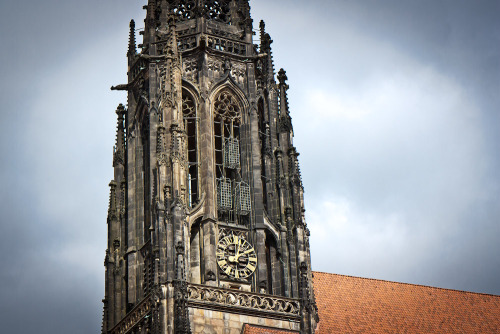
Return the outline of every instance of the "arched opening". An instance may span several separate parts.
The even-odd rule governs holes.
[[[149,199],[149,189],[151,189],[151,181],[149,172],[151,169],[149,155],[151,142],[150,141],[150,120],[149,113],[146,107],[143,107],[139,113],[141,121],[139,129],[140,133],[140,139],[135,148],[136,162],[136,168],[139,173],[137,176],[142,175],[137,182],[140,183],[142,178],[142,183],[138,186],[142,188],[138,193],[142,192],[143,200],[138,206],[143,206],[143,209],[137,207],[138,215],[142,214],[144,223],[143,238],[145,242],[151,239],[151,234],[149,230],[151,223],[151,203]],[[137,218],[141,220],[141,217]]]
[[[277,242],[273,235],[268,231],[266,231],[266,239],[265,244],[266,254],[266,258],[268,289],[268,294],[281,295],[282,291],[283,268],[280,261],[278,250]]]
[[[197,284],[201,284],[201,269],[202,265],[201,254],[202,238],[200,225],[201,219],[199,219],[191,226],[190,239],[190,251],[189,274],[189,282]]]
[[[266,152],[268,144],[268,139],[269,133],[268,124],[265,118],[265,113],[264,102],[262,98],[258,101],[258,126],[259,142],[259,146],[261,149],[261,159],[260,163],[261,167],[261,176],[263,195],[263,205],[266,212],[268,212],[267,184],[267,180],[265,158]]]
[[[191,207],[195,206],[199,201],[198,166],[197,131],[198,119],[194,99],[190,93],[183,89],[182,94],[182,107],[184,126],[184,130],[186,134],[186,143],[188,166],[187,180],[188,192],[188,205]]]
[[[241,104],[232,92],[228,89],[224,89],[217,94],[214,100],[214,136],[215,174],[217,181],[218,219],[223,222],[244,224],[248,222],[248,215],[250,212],[250,187],[241,179],[240,151]]]

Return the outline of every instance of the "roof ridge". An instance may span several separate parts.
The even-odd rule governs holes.
[[[348,277],[353,278],[357,278],[365,280],[377,281],[381,282],[394,283],[402,285],[407,285],[421,287],[429,288],[448,291],[453,291],[460,292],[477,295],[482,295],[486,296],[499,297],[500,299],[500,295],[479,292],[475,292],[463,290],[446,288],[432,286],[420,284],[416,284],[387,280],[383,279],[369,278],[358,276],[349,275],[341,274],[330,273],[319,271],[312,270],[313,274],[315,273],[319,273],[338,276]]]

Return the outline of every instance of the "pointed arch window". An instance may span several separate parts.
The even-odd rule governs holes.
[[[196,110],[196,106],[192,95],[185,90],[182,91],[182,108],[184,125],[184,129],[186,136],[186,143],[188,167],[187,179],[188,193],[188,205],[192,207],[197,204],[199,200],[198,169],[197,130],[198,120]]]
[[[267,181],[266,166],[265,159],[266,151],[268,148],[269,127],[265,117],[265,113],[264,100],[261,98],[258,103],[258,126],[259,142],[259,146],[261,149],[261,162],[260,160],[261,168],[261,177],[263,193],[263,203],[265,211],[268,212],[268,202]]]
[[[217,182],[217,196],[219,220],[230,222],[245,223],[250,209],[250,186],[241,180],[240,151],[241,106],[239,102],[230,90],[226,89],[218,94],[214,100],[214,132],[215,154],[215,171]]]

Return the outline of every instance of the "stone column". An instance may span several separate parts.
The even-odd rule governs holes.
[[[203,283],[207,285],[216,286],[217,284],[217,272],[216,255],[216,251],[217,233],[215,221],[211,219],[207,219],[202,221],[203,233],[203,252],[204,272]]]
[[[266,239],[266,234],[264,229],[257,229],[256,232],[255,248],[257,252],[257,261],[258,273],[257,280],[258,278],[257,287],[257,292],[272,293],[269,291],[270,283],[268,281],[267,264],[266,247],[265,243]]]

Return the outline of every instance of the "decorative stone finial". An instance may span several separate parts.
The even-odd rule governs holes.
[[[287,75],[286,77],[286,72],[282,67],[279,72],[277,77],[279,81],[280,85],[286,85],[285,81],[288,80]]]
[[[108,210],[108,214],[109,218],[112,218],[116,216],[116,207],[117,203],[116,198],[116,190],[117,184],[113,179],[109,184],[110,190],[109,203]]]
[[[136,54],[136,49],[135,30],[135,21],[131,19],[130,23],[129,42],[128,53],[126,54],[130,57],[135,56]]]
[[[264,39],[265,29],[265,23],[262,19],[259,24],[260,29],[260,33],[261,45],[263,40]]]
[[[116,113],[118,117],[117,122],[117,127],[116,140],[114,152],[113,157],[113,165],[115,168],[119,164],[124,164],[125,148],[125,139],[124,120],[124,116],[126,112],[125,108],[123,104],[119,104],[117,108]]]

